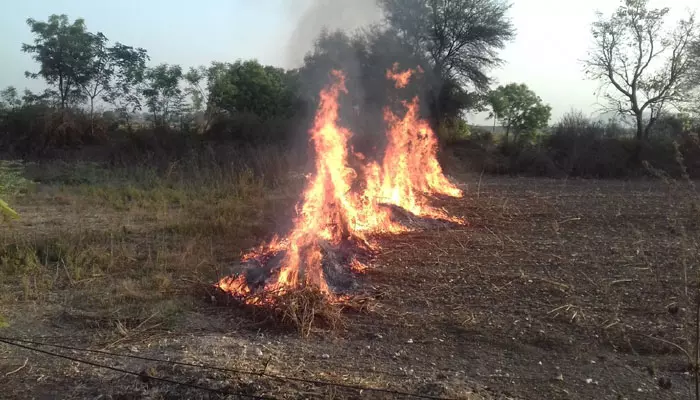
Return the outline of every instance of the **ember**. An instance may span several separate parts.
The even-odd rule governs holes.
[[[315,172],[307,183],[292,230],[282,240],[278,237],[242,256],[242,271],[236,275],[221,279],[216,287],[250,304],[270,301],[273,296],[258,294],[263,293],[281,296],[293,289],[310,286],[327,297],[354,286],[353,274],[364,273],[367,263],[379,248],[368,241],[368,234],[381,233],[398,233],[412,229],[410,215],[459,223],[464,222],[428,205],[427,195],[438,194],[461,198],[462,192],[445,177],[437,160],[437,139],[427,122],[418,117],[418,98],[403,103],[407,112],[401,119],[386,108],[383,113],[388,126],[387,134],[388,144],[381,164],[365,162],[363,171],[357,171],[349,167],[348,157],[355,156],[363,160],[364,156],[350,152],[351,131],[337,125],[339,111],[338,96],[346,91],[344,75],[339,71],[332,71],[334,82],[320,92],[320,102],[310,135],[315,149]],[[397,88],[405,87],[414,72],[410,70],[399,72],[396,64],[386,77],[393,80]],[[359,191],[350,190],[356,187],[364,188]]]

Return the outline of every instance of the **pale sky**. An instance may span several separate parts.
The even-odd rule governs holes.
[[[37,69],[36,63],[20,51],[21,43],[31,43],[32,38],[25,20],[30,17],[44,21],[52,13],[68,15],[71,19],[83,17],[90,31],[101,31],[112,41],[148,49],[152,65],[163,62],[181,65],[186,68],[211,62],[255,58],[264,63],[286,67],[295,66],[311,44],[311,39],[325,25],[335,28],[353,28],[379,17],[370,0],[202,0],[194,1],[172,0],[104,0],[40,0],[10,1],[6,0],[0,18],[0,89],[9,85],[35,90],[42,87],[42,83],[24,78],[24,71]],[[507,64],[492,73],[500,84],[525,83],[553,108],[552,124],[563,114],[573,108],[592,114],[599,108],[594,93],[598,84],[584,79],[581,62],[590,46],[590,25],[597,9],[609,14],[619,3],[614,0],[515,0],[510,15],[517,30],[517,38],[500,54]],[[651,0],[652,6],[673,8],[672,21],[689,9],[698,11],[700,7],[698,0]],[[483,123],[482,117],[472,117],[470,123]]]

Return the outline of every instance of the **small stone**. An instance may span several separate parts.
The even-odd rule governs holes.
[[[413,339],[408,339],[407,342],[408,344],[412,344],[413,343]]]
[[[325,354],[325,353],[320,356],[324,359],[328,359],[330,358],[329,354]]]
[[[564,379],[562,374],[561,373],[557,375],[555,379],[559,381],[563,381]]]
[[[138,353],[139,351],[137,347],[135,346],[131,346],[130,349],[131,352]]]
[[[590,384],[594,381],[590,378],[587,378],[586,381],[587,384]]]
[[[259,348],[257,348],[255,349],[255,353],[258,357],[262,357],[263,355],[263,353],[261,349]]]

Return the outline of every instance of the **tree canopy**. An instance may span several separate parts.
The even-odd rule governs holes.
[[[496,89],[490,92],[488,96],[488,102],[491,108],[491,117],[499,120],[506,129],[506,141],[510,132],[513,132],[516,140],[521,133],[529,133],[542,129],[546,127],[551,116],[551,107],[544,104],[538,96],[524,84],[519,84],[514,83],[503,86],[500,86]]]
[[[455,105],[460,104],[462,110],[474,105],[473,98],[464,95],[470,91],[486,94],[491,82],[489,71],[503,62],[498,56],[498,51],[503,49],[507,43],[515,38],[515,31],[511,22],[507,15],[510,5],[503,0],[379,0],[385,13],[388,29],[395,31],[397,36],[411,47],[417,56],[425,59],[430,66],[426,70],[428,78],[431,104],[431,112],[435,123],[453,116]]]
[[[29,19],[26,21],[35,37],[33,44],[22,44],[22,51],[30,54],[41,65],[38,72],[27,72],[27,76],[34,78],[43,78],[52,88],[45,93],[46,97],[57,99],[60,107],[64,108],[84,99],[89,99],[91,126],[94,114],[95,100],[102,99],[120,107],[123,99],[131,94],[129,89],[131,84],[142,79],[147,57],[145,50],[117,43],[113,46],[108,46],[108,40],[101,32],[95,33],[88,32],[84,19],[77,19],[71,23],[67,15],[54,15],[50,16],[46,22]],[[135,103],[133,98],[128,102]]]
[[[295,95],[292,82],[294,74],[289,74],[283,69],[270,66],[264,66],[255,60],[243,61],[238,60],[234,63],[216,63],[209,69],[209,106],[230,113],[240,112],[253,114],[262,118],[289,117],[294,113]]]

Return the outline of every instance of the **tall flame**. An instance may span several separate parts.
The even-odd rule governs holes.
[[[367,163],[363,171],[364,181],[358,182],[359,174],[348,165],[351,131],[337,125],[339,110],[338,96],[347,92],[343,72],[332,71],[333,83],[321,91],[319,107],[310,134],[315,151],[315,172],[306,185],[292,231],[282,239],[277,238],[243,256],[244,261],[267,254],[284,253],[276,279],[266,282],[265,289],[282,291],[305,284],[317,287],[324,293],[331,294],[322,267],[323,249],[330,245],[339,245],[343,240],[354,239],[366,244],[366,233],[388,232],[397,233],[407,229],[391,219],[391,211],[381,204],[397,205],[417,215],[446,218],[443,212],[432,208],[427,204],[425,194],[441,194],[458,197],[463,193],[444,176],[436,157],[437,139],[427,123],[418,117],[418,98],[403,103],[407,110],[406,115],[401,119],[386,108],[384,114],[388,127],[388,143],[382,164]],[[216,286],[235,295],[246,296],[252,292],[244,275],[223,278]],[[394,80],[397,88],[406,86],[413,73],[412,69],[400,73],[395,63],[393,70],[387,71],[387,77]],[[353,257],[348,268],[355,272],[362,272],[365,266]],[[359,193],[350,190],[359,182],[365,189]]]
[[[377,183],[369,184],[367,189],[375,191],[370,197],[375,197],[386,203],[393,204],[420,216],[426,216],[457,220],[448,216],[443,212],[429,206],[424,194],[440,194],[459,198],[464,194],[445,177],[437,159],[438,139],[427,122],[419,118],[419,104],[418,97],[414,97],[411,102],[401,102],[406,109],[406,114],[401,118],[394,114],[388,106],[384,110],[384,118],[388,125],[387,136],[388,141],[381,168],[375,165],[368,167]],[[413,75],[414,70],[398,71],[398,65],[394,64],[393,69],[387,72],[387,78],[394,80],[396,88],[402,88],[406,86]]]

